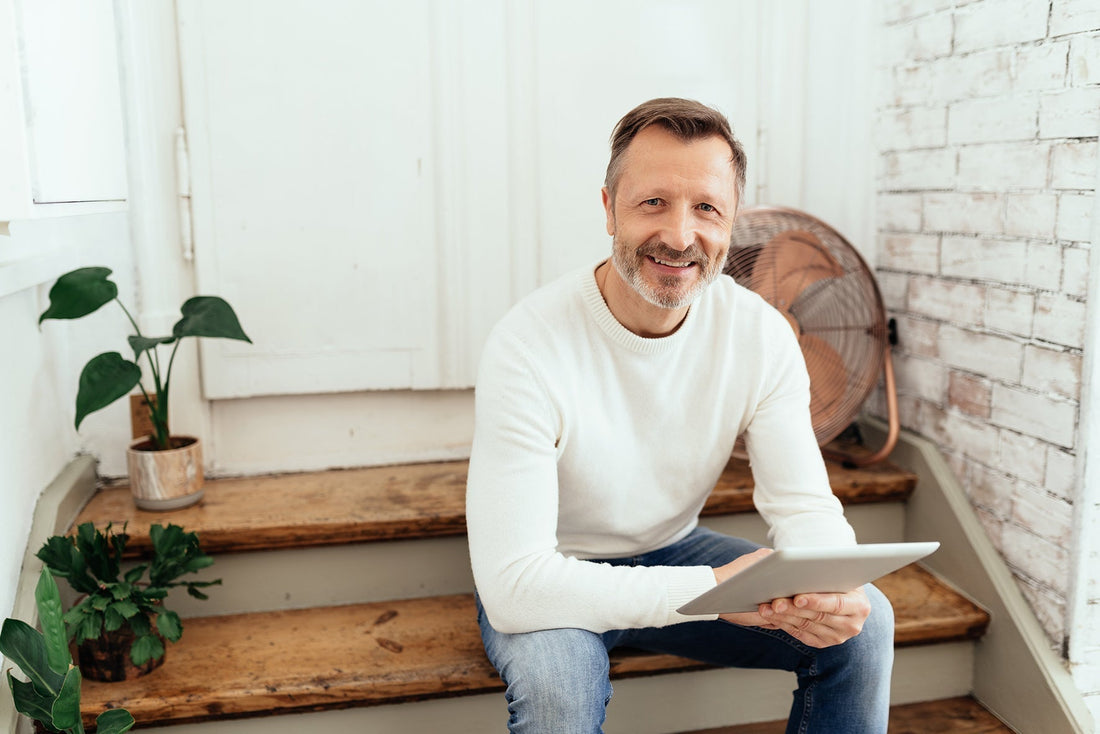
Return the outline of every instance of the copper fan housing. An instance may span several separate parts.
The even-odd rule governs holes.
[[[878,286],[870,269],[854,247],[832,227],[807,213],[783,207],[762,206],[743,209],[735,221],[724,272],[741,285],[759,294],[785,317],[798,338],[810,377],[811,417],[817,441],[823,448],[853,422],[878,381],[880,374],[884,374],[890,426],[885,447],[871,454],[832,456],[849,464],[864,465],[885,459],[896,442],[898,431],[897,404],[886,316]]]

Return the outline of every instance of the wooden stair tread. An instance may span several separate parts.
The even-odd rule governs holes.
[[[950,732],[954,734],[1014,734],[1012,730],[971,697],[958,697],[891,707],[888,734],[933,734]],[[691,731],[682,734],[784,734],[787,722],[783,720]]]
[[[343,606],[187,619],[182,640],[168,648],[166,664],[147,676],[117,683],[84,682],[82,705],[88,724],[103,708],[123,706],[145,725],[342,708],[472,694],[503,689],[498,676],[483,654],[472,595],[464,594]],[[897,644],[933,643],[980,636],[988,619],[982,611],[919,568],[911,566],[894,573],[879,585],[895,604]],[[633,651],[614,652],[611,673],[616,678],[700,669],[707,666],[684,658]]]
[[[150,549],[148,530],[153,523],[174,523],[199,533],[207,553],[329,545],[359,542],[457,535],[465,534],[465,486],[468,461],[441,462],[229,479],[207,480],[204,501],[189,508],[163,513],[139,511],[134,505],[127,486],[100,489],[83,509],[74,524],[90,521],[98,526],[127,524],[130,541],[127,555],[140,556]],[[847,468],[830,461],[827,466],[834,493],[846,504],[904,500],[913,491],[916,475],[887,463],[861,468]],[[752,477],[746,460],[732,459],[721,476],[704,509],[704,516],[752,512]]]

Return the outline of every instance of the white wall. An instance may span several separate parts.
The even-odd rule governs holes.
[[[121,287],[129,287],[131,266],[127,215],[119,213],[40,221],[18,221],[11,224],[9,236],[0,236],[0,342],[5,346],[0,362],[0,502],[4,509],[0,514],[0,612],[6,617],[11,610],[18,575],[28,541],[28,524],[39,494],[79,450],[106,456],[105,469],[119,473],[123,470],[113,448],[127,438],[116,434],[128,424],[123,406],[117,405],[87,419],[90,429],[79,436],[73,427],[75,394],[79,373],[87,359],[103,350],[125,348],[124,316],[107,311],[78,322],[46,321],[39,330],[37,319],[46,306],[48,287],[55,277],[71,267],[100,264],[117,269]]]

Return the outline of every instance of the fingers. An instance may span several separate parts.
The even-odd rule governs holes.
[[[809,594],[797,596],[793,599],[779,599],[761,607],[761,616],[771,625],[786,632],[805,644],[815,647],[826,647],[842,643],[859,633],[870,612],[870,605],[862,589],[844,594]]]

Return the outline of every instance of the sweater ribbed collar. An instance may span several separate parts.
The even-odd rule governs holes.
[[[605,261],[601,260],[593,266],[582,270],[579,274],[582,297],[590,314],[603,332],[615,342],[629,350],[641,354],[655,354],[664,353],[676,349],[686,338],[694,319],[697,304],[692,304],[679,328],[670,335],[659,337],[642,337],[630,331],[617,320],[608,307],[599,288],[594,271]]]

